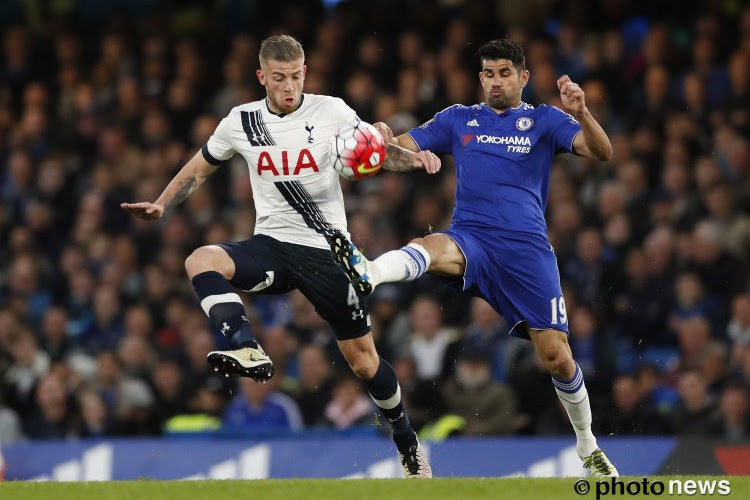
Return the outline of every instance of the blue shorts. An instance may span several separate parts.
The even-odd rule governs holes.
[[[568,333],[568,318],[562,293],[556,257],[553,249],[546,238],[505,231],[484,231],[454,228],[445,232],[459,247],[467,260],[463,282],[463,291],[486,300],[502,315],[510,326],[512,335],[528,339],[528,329],[554,329]]]

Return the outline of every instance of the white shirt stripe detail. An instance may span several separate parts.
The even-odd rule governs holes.
[[[211,308],[215,305],[221,303],[236,302],[244,306],[244,305],[240,297],[237,293],[224,293],[226,294],[211,295],[205,298],[201,302],[201,306],[204,311],[208,315]]]
[[[396,407],[401,401],[401,394],[400,385],[397,385],[397,389],[395,394],[391,397],[385,400],[379,400],[375,398],[370,395],[373,400],[378,407],[385,409],[392,409]]]

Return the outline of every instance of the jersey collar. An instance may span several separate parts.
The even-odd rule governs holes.
[[[275,112],[271,110],[268,104],[268,99],[267,96],[264,100],[265,105],[268,112],[269,113],[280,118],[282,118],[300,109],[304,101],[305,95],[303,92],[300,97],[300,101],[297,107],[290,113],[279,112]]]

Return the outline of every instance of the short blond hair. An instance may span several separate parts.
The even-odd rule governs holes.
[[[267,38],[261,42],[259,57],[261,63],[272,60],[277,61],[294,61],[300,59],[304,59],[304,51],[300,42],[293,37],[288,35],[276,35]]]

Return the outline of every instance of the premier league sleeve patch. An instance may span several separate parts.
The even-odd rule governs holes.
[[[534,124],[534,120],[528,117],[521,117],[516,120],[515,125],[518,130],[523,132],[528,130],[532,128]]]

